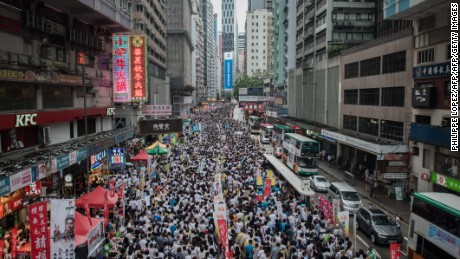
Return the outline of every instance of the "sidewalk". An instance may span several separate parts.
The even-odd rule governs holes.
[[[388,212],[394,216],[396,212],[401,220],[408,224],[410,216],[410,200],[406,198],[405,200],[399,201],[393,199],[387,198],[383,192],[383,188],[379,186],[378,191],[374,192],[375,196],[369,199],[369,193],[366,191],[365,186],[364,179],[356,176],[352,185],[359,193],[362,197],[371,201],[381,207]],[[340,182],[344,182],[344,171],[339,168],[338,169],[336,165],[329,167],[326,161],[320,161],[319,169],[328,175]]]

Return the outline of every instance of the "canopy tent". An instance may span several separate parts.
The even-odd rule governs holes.
[[[165,148],[164,148],[159,147],[155,148],[148,150],[147,151],[148,154],[156,155],[158,154],[162,155],[170,153],[169,152],[169,150]]]
[[[157,141],[156,142],[144,149],[148,150],[156,148],[158,144],[160,147],[160,148],[164,148],[168,147],[164,144],[160,143]]]
[[[130,159],[132,161],[145,161],[151,158],[152,157],[143,150],[141,150],[138,154]]]
[[[84,195],[78,199],[76,201],[76,206],[79,207],[84,207],[87,200],[89,208],[103,208],[104,206],[105,198],[104,198],[107,193],[107,202],[108,208],[113,208],[116,203],[117,203],[118,199],[118,195],[115,191],[113,198],[112,196],[111,198],[110,191],[100,186],[97,187],[91,192]]]
[[[84,215],[78,212],[75,212],[75,247],[76,247],[83,244],[87,241],[89,233],[98,226],[99,222],[100,222],[104,219],[102,218],[91,218],[91,223],[87,216]]]

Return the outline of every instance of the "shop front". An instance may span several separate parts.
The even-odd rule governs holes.
[[[95,154],[90,156],[90,166],[91,172],[89,182],[90,186],[94,186],[92,185],[99,183],[104,179],[108,179],[110,172],[109,162],[108,157],[109,159],[109,153],[107,149],[105,149]]]

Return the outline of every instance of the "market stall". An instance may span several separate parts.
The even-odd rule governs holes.
[[[109,190],[102,188],[104,187],[98,186],[91,192],[84,195],[78,199],[76,201],[76,206],[79,207],[84,207],[86,203],[88,204],[89,208],[103,208],[105,203],[105,195],[107,198],[107,204],[108,208],[113,209],[116,204],[118,200],[118,195],[117,193],[113,193],[113,197],[110,193],[110,190]]]
[[[103,218],[90,218],[81,214],[77,212],[75,214],[75,246],[77,250],[83,251],[87,251],[85,258],[94,255],[98,254],[102,250],[102,246],[104,239],[104,233]],[[87,246],[87,249],[77,249],[80,247]]]

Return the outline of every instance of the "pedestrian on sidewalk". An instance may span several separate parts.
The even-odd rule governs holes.
[[[374,181],[375,181],[373,176],[370,176],[369,179],[369,197],[371,198],[373,196],[374,188]]]
[[[369,170],[367,167],[364,174],[365,174],[365,184],[366,192],[369,192]]]
[[[332,159],[332,155],[329,153],[327,156],[328,165],[330,168],[330,164]]]
[[[401,229],[401,222],[399,217],[398,214],[395,214],[395,223],[398,229]]]

